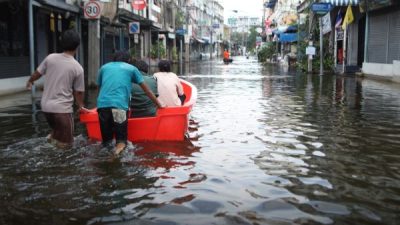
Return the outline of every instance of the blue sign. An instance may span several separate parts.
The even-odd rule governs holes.
[[[176,34],[180,35],[184,35],[186,32],[186,30],[184,29],[176,29]]]
[[[327,13],[331,11],[333,9],[333,5],[330,3],[313,3],[311,6],[311,10],[316,13],[318,14],[322,14],[322,15]]]
[[[139,34],[140,32],[140,23],[138,22],[133,22],[129,23],[129,33],[132,34]]]

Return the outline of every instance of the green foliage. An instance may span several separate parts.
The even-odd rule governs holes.
[[[166,50],[162,42],[157,41],[157,42],[152,45],[151,48],[150,53],[150,57],[154,59],[159,57],[160,58],[165,58],[166,54]]]
[[[178,28],[183,28],[183,26],[185,23],[185,16],[184,12],[180,9],[178,9],[178,10],[175,17],[175,26]]]
[[[300,40],[298,41],[297,52],[298,52],[297,57],[298,66],[301,70],[306,71],[308,70],[308,56],[305,54],[309,39],[309,35],[305,32],[300,35]],[[316,54],[313,58],[312,63],[312,71],[320,71],[320,58],[319,54],[320,50],[319,33],[319,28],[318,23],[315,23],[311,32],[313,37],[314,43],[314,47],[316,47]],[[329,48],[329,36],[325,35],[323,39],[323,48],[324,46],[323,53],[324,53],[323,58],[324,71],[333,71],[334,67],[334,61],[333,56]],[[307,31],[309,26],[309,21],[307,17],[306,23],[299,26],[299,31]]]
[[[303,71],[307,71],[308,67],[307,68],[308,64],[307,59],[309,57],[304,53],[306,52],[306,48],[308,45],[307,41],[298,41],[297,52],[298,53],[297,56],[298,67]]]
[[[250,33],[247,39],[247,43],[246,48],[247,46],[248,51],[250,51],[255,48],[256,41],[256,37],[258,34],[255,27],[251,27],[250,29]]]
[[[173,61],[177,61],[178,60],[178,56],[176,47],[173,47],[172,50],[172,59]]]
[[[135,48],[130,48],[129,51],[131,58],[135,58],[136,56],[136,52]]]
[[[273,56],[276,52],[276,50],[275,46],[273,42],[268,42],[268,43],[263,45],[260,49],[258,53],[258,57],[260,62],[266,62],[267,60],[271,60]]]

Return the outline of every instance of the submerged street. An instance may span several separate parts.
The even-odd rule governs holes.
[[[188,72],[180,77],[195,85],[198,90],[198,98],[191,114],[188,138],[185,142],[157,142],[135,143],[117,159],[98,143],[87,140],[85,127],[76,120],[74,149],[67,151],[57,150],[45,141],[49,128],[44,117],[40,112],[33,114],[28,94],[24,97],[8,96],[0,111],[0,200],[0,224],[56,224],[60,225],[103,224],[354,224],[398,224],[400,212],[400,85],[351,76],[319,75],[303,74],[287,67],[263,66],[253,56],[248,59],[239,56],[229,65],[222,64],[222,59],[192,63]],[[94,89],[87,94],[87,106],[94,107],[96,94]]]

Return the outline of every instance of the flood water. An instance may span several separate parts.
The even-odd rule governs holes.
[[[113,158],[108,149],[102,149],[99,143],[88,141],[85,134],[85,128],[77,121],[74,148],[68,151],[57,150],[46,142],[45,137],[50,131],[41,112],[32,115],[32,105],[20,104],[0,109],[0,224],[56,224],[60,225],[97,224],[164,224],[168,225],[183,224],[399,224],[400,218],[400,85],[353,77],[305,75],[287,69],[270,66],[262,66],[254,59],[236,58],[232,64],[226,66],[219,61],[205,61],[191,65],[190,72],[181,77],[198,87],[198,99],[190,118],[189,139],[183,142],[135,143],[118,158]],[[88,97],[89,106],[93,106],[95,93],[91,92]]]

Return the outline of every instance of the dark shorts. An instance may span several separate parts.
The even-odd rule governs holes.
[[[72,144],[73,142],[74,121],[73,118],[72,113],[54,113],[44,112],[44,114],[49,125],[52,130],[51,135],[51,137],[57,141],[62,143],[63,144]]]
[[[118,118],[114,118],[113,111],[112,113],[113,108],[99,108],[97,109],[98,113],[100,126],[103,143],[103,144],[107,144],[111,142],[113,139],[115,134],[116,143],[127,143],[127,129],[128,123],[127,121],[128,115],[127,111],[123,111],[125,118],[126,119],[122,119],[120,114]]]

